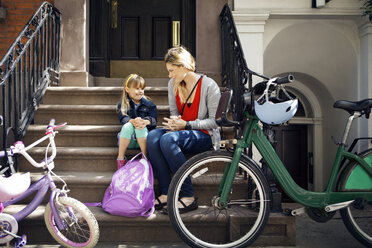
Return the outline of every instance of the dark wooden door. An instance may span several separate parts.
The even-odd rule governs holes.
[[[308,157],[307,134],[307,125],[290,125],[286,126],[281,126],[273,127],[277,143],[276,147],[276,151],[278,155],[297,184],[305,189],[309,188],[308,187],[308,180],[309,174]],[[286,196],[283,197],[285,200]]]
[[[117,7],[113,6],[110,8],[117,8],[117,13],[113,9],[111,15],[111,26],[110,30],[111,36],[111,42],[110,51],[112,60],[121,60],[125,59],[136,60],[161,60],[166,52],[172,45],[172,27],[173,21],[181,21],[182,13],[181,0],[117,0]]]
[[[120,77],[125,77],[129,73],[135,72],[145,76],[146,71],[136,70],[144,67],[150,68],[154,71],[162,70],[161,74],[167,76],[164,65],[160,63],[168,49],[173,46],[173,21],[180,21],[180,44],[188,48],[191,53],[195,56],[195,37],[196,31],[195,0],[90,0],[90,7],[90,72],[93,76]],[[157,72],[151,72],[149,77],[156,77]],[[121,71],[124,67],[128,71]],[[153,60],[153,64],[148,62]]]

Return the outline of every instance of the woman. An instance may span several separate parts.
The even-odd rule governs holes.
[[[213,144],[218,147],[220,135],[215,122],[215,116],[220,97],[220,91],[218,86],[214,80],[206,76],[195,73],[195,61],[192,55],[183,47],[170,48],[165,56],[165,63],[170,79],[168,85],[168,95],[171,118],[164,118],[164,129],[157,129],[153,130],[148,134],[147,141],[149,157],[154,170],[155,175],[159,182],[160,194],[155,205],[156,210],[159,210],[166,206],[168,189],[171,181],[171,174],[174,174],[186,160],[184,153],[191,154],[200,153],[211,149]],[[198,205],[192,188],[191,179],[185,181],[180,194],[179,205],[180,214],[197,209]]]

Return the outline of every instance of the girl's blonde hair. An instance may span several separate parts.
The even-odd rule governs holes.
[[[128,111],[130,107],[129,102],[130,97],[129,96],[125,89],[127,86],[128,88],[135,87],[139,87],[143,89],[146,87],[146,84],[144,79],[140,76],[136,74],[130,74],[125,80],[123,84],[123,90],[122,97],[121,106],[120,110],[123,115],[127,114],[127,110]]]
[[[173,66],[177,66],[181,67],[182,66],[191,71],[194,72],[196,68],[195,67],[195,60],[194,58],[188,50],[182,46],[175,46],[177,47],[170,48],[166,54],[164,59],[165,63],[169,63],[173,65]],[[173,86],[174,88],[174,93],[177,94],[178,92],[181,102],[186,102],[187,95],[187,91],[185,82],[183,81],[182,81],[177,83],[175,82]]]

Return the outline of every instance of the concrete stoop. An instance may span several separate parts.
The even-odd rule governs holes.
[[[118,120],[118,116],[116,110],[116,105],[40,105],[39,109],[35,116],[35,122],[41,124],[48,123],[51,118],[55,119],[57,123],[66,122],[71,125],[117,125],[119,121]],[[164,105],[158,105],[157,107],[158,121],[157,125],[161,125],[163,118],[169,116],[169,107]]]
[[[101,201],[105,191],[111,181],[112,176],[116,169],[116,158],[118,150],[116,134],[122,129],[118,122],[116,110],[116,104],[120,99],[122,88],[119,79],[109,79],[107,87],[52,87],[48,88],[34,119],[34,124],[29,127],[24,141],[27,146],[44,135],[46,126],[51,118],[57,119],[55,123],[68,122],[68,125],[58,129],[59,133],[56,137],[57,153],[54,172],[65,180],[70,190],[69,196],[86,203]],[[144,242],[149,244],[174,243],[182,244],[182,242],[171,226],[168,216],[157,212],[149,218],[128,218],[109,215],[100,208],[91,207],[93,212],[97,218],[100,226],[100,243],[115,243],[119,244]],[[277,214],[271,214],[269,222],[260,238],[255,242],[255,246],[266,246],[295,245],[296,237],[295,218]],[[44,224],[42,206],[20,224],[19,234],[27,233],[30,244],[51,244],[55,243]],[[145,93],[158,105],[158,126],[163,122],[163,117],[169,116],[169,111],[167,89],[167,79],[150,79]],[[195,192],[200,200],[210,197],[204,193],[213,186],[207,179],[200,177],[199,181],[195,180]],[[19,170],[32,172],[32,181],[34,182],[40,178],[43,170],[31,166],[24,158],[20,158]],[[30,154],[39,161],[45,158],[46,141],[40,145],[30,150]],[[139,150],[128,150],[126,155],[130,158],[139,152]],[[232,131],[227,128],[223,135],[231,135]],[[238,223],[244,228],[244,220]],[[159,185],[155,179],[155,190]],[[56,179],[57,185],[61,186],[60,182]],[[105,85],[101,78],[100,85]]]
[[[89,207],[94,214],[99,224],[100,230],[100,236],[99,243],[122,244],[130,244],[137,243],[153,245],[166,243],[173,244],[183,244],[183,242],[174,230],[167,215],[157,211],[147,219],[143,217],[130,218],[111,215],[105,212],[99,207]],[[295,218],[276,213],[272,213],[269,219],[268,223],[260,237],[256,240],[252,246],[264,247],[267,246],[295,246],[296,242],[296,227]],[[19,230],[18,234],[27,234],[29,245],[36,244],[56,244],[56,241],[52,238],[47,229],[44,222],[44,207],[40,206],[37,210],[24,220],[20,222]],[[5,212],[10,213],[21,209],[24,205],[16,205],[5,209]],[[226,232],[227,226],[221,226],[221,233]],[[207,232],[204,227],[201,227],[203,232]],[[219,228],[217,224],[214,228]],[[244,223],[241,223],[243,229]]]
[[[48,93],[44,96],[43,101],[44,104],[61,104],[72,105],[76,104],[95,105],[97,104],[102,105],[116,105],[121,99],[122,87],[50,87],[47,91]],[[161,105],[168,105],[168,88],[163,86],[150,86],[145,88],[145,95],[152,100],[156,101],[156,104]]]

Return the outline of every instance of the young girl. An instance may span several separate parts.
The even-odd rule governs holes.
[[[130,74],[124,82],[124,85],[122,97],[122,101],[118,103],[118,117],[120,122],[123,126],[120,133],[119,146],[119,150],[117,160],[117,169],[121,168],[127,161],[125,155],[127,148],[140,148],[142,153],[147,156],[147,147],[146,140],[148,132],[156,127],[157,119],[157,110],[156,105],[152,102],[144,95],[145,81],[142,77],[136,74]]]

